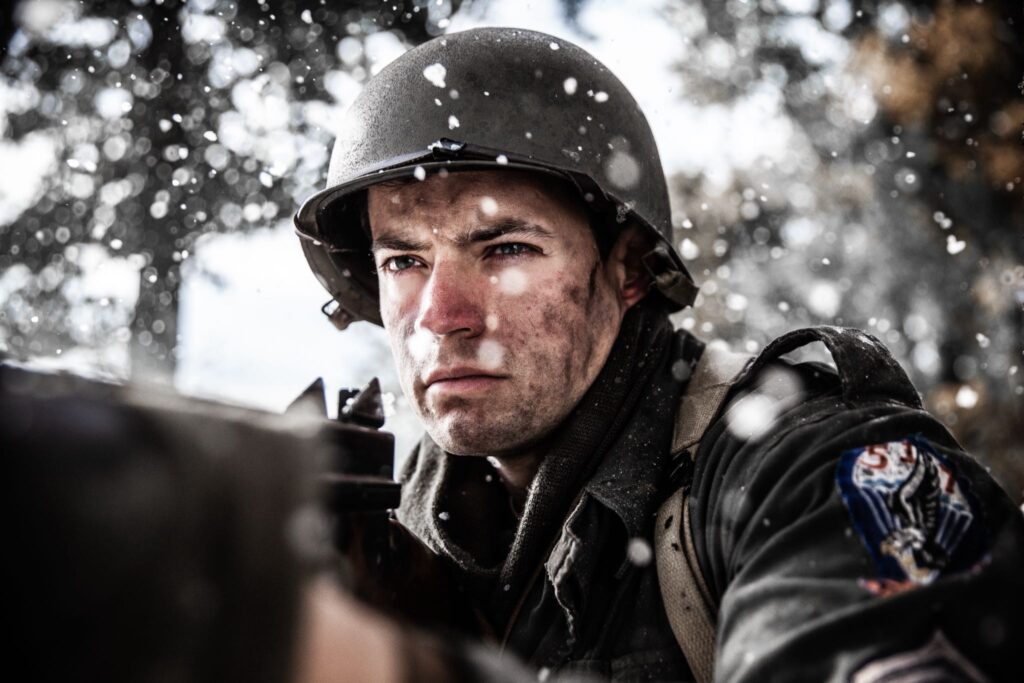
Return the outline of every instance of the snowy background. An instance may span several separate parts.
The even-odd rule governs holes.
[[[15,361],[98,376],[171,383],[183,392],[279,411],[317,376],[333,390],[379,376],[393,400],[388,425],[398,436],[401,457],[417,438],[418,427],[397,387],[382,331],[364,322],[338,333],[318,310],[327,298],[305,265],[289,220],[298,202],[323,185],[333,124],[367,78],[410,47],[435,35],[485,24],[538,29],[584,46],[612,69],[634,93],[652,124],[671,183],[677,246],[703,288],[696,306],[675,321],[699,335],[753,351],[788,329],[819,323],[862,326],[886,342],[912,374],[929,405],[994,472],[1018,501],[1024,497],[1024,389],[1019,369],[1024,349],[1024,149],[1021,144],[1024,20],[1019,2],[882,2],[846,0],[487,0],[321,1],[125,0],[121,2],[26,0],[7,9],[2,34],[7,43],[0,81],[0,351]]]

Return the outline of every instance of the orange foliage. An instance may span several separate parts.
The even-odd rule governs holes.
[[[1020,137],[1024,114],[1024,100],[1018,96],[999,108],[999,101],[1010,94],[1016,83],[1007,82],[1004,73],[1014,57],[1009,46],[997,38],[1000,27],[998,17],[989,5],[965,4],[944,0],[927,21],[912,21],[906,41],[893,45],[875,31],[858,40],[852,68],[867,77],[872,84],[881,109],[892,122],[908,127],[938,127],[942,117],[949,115],[980,117],[964,126],[965,134],[955,139],[939,141],[939,158],[950,178],[964,178],[978,163],[993,187],[1008,191],[1019,186],[1024,172],[1024,149]],[[961,113],[961,103],[969,103],[969,108]]]

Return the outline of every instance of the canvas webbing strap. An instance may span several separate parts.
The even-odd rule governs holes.
[[[751,355],[732,352],[723,342],[711,342],[704,350],[688,384],[677,415],[671,450],[673,457],[688,450],[691,458],[695,456],[696,448],[721,406],[730,389],[752,359]]]
[[[683,489],[678,489],[661,507],[657,516],[655,558],[663,602],[675,637],[698,683],[709,683],[713,678],[716,628],[711,602],[707,598],[702,576],[698,565],[690,531],[688,507]]]
[[[655,549],[656,565],[662,597],[672,630],[698,683],[709,683],[713,678],[716,628],[714,605],[699,566],[692,536],[687,501],[687,486],[676,491],[658,510],[655,531]],[[701,438],[719,411],[730,389],[751,360],[753,356],[731,352],[724,344],[712,344],[706,347],[691,378],[681,402],[674,431],[672,450],[673,457],[695,457]]]

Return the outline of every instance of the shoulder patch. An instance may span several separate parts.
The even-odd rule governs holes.
[[[965,481],[957,472],[954,465],[936,451],[927,440],[919,437],[909,437],[905,439],[848,450],[841,455],[837,471],[838,488],[853,523],[874,561],[879,575],[885,581],[910,587],[931,583],[943,573],[966,570],[981,561],[986,551],[987,542],[980,510]]]

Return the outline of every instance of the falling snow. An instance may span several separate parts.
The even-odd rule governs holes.
[[[477,360],[482,369],[492,370],[496,370],[501,367],[505,357],[505,349],[504,345],[497,341],[492,339],[486,339],[480,342],[477,352]]]
[[[653,549],[646,539],[635,537],[629,540],[627,547],[627,556],[630,562],[635,565],[641,567],[649,565],[653,558]]]
[[[500,292],[506,295],[513,296],[520,296],[526,292],[529,284],[528,277],[521,269],[515,268],[506,268],[502,272],[492,280],[497,286]]]
[[[480,209],[483,214],[487,216],[492,216],[496,214],[498,210],[498,204],[494,198],[488,196],[481,198],[480,205]]]
[[[439,63],[435,63],[423,69],[423,74],[425,78],[438,88],[442,88],[446,87],[445,78],[447,71],[445,67]]]
[[[431,3],[408,23],[379,24],[371,13],[307,10],[270,15],[257,4],[204,0],[168,10],[168,3],[134,3],[124,14],[113,4],[85,0],[72,12],[50,11],[61,3],[32,3],[9,47],[0,86],[0,159],[11,172],[0,175],[0,354],[116,377],[153,374],[173,377],[180,388],[278,409],[318,374],[359,385],[388,364],[383,337],[371,326],[356,326],[340,337],[319,315],[323,294],[304,263],[288,219],[300,202],[323,186],[336,122],[369,78],[414,44],[444,32],[495,24],[531,26],[557,37],[543,43],[562,61],[569,40],[590,50],[624,80],[650,121],[670,183],[673,243],[702,288],[696,306],[673,319],[702,338],[752,342],[757,349],[786,330],[821,323],[864,327],[883,340],[914,378],[930,406],[957,431],[958,412],[983,403],[994,408],[972,416],[971,447],[983,454],[999,445],[1024,397],[1019,313],[1024,301],[1022,170],[1019,117],[1012,105],[1023,68],[1018,40],[992,41],[992,61],[944,74],[956,54],[975,54],[962,31],[915,41],[915,11],[898,0],[855,18],[847,3],[788,0],[775,12],[762,3],[584,2],[574,24],[557,0],[528,3]],[[618,105],[601,86],[564,72],[553,84],[553,97],[591,101],[591,115],[570,124],[574,140],[562,157],[599,152],[608,191],[625,192],[643,182],[637,148],[600,138],[602,116]],[[463,133],[470,85],[453,82],[443,63],[426,66],[421,83],[442,126]],[[492,282],[505,295],[524,296],[529,286],[521,272]],[[409,405],[399,396],[391,424],[406,423],[405,444],[416,438]],[[944,26],[963,24],[962,3],[951,3],[935,15]],[[747,416],[746,434],[772,421],[768,403]],[[433,341],[416,338],[407,352],[433,354]],[[471,85],[487,98],[501,93],[499,82]],[[1002,64],[1017,72],[1012,83],[1001,82]],[[523,140],[539,137],[524,115]],[[294,338],[302,338],[306,354],[290,353]],[[481,215],[497,215],[498,207],[481,201]],[[1008,489],[1024,490],[1022,473]],[[998,28],[1017,37],[1018,25]]]

